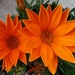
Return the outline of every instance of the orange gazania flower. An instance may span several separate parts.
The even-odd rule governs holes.
[[[19,58],[23,63],[27,64],[25,52],[25,46],[24,48],[25,41],[27,38],[19,33],[18,30],[22,29],[21,21],[18,21],[18,17],[17,15],[13,21],[12,20],[10,16],[10,15],[7,16],[7,20],[6,24],[4,23],[0,20],[0,60],[3,59],[3,63],[2,68],[4,69],[5,68],[7,72],[8,72],[14,64],[15,67],[18,61]]]
[[[75,35],[72,35],[71,37],[72,30],[74,29],[75,25],[75,21],[67,21],[68,16],[69,12],[69,9],[66,9],[63,13],[62,10],[62,6],[60,5],[56,7],[53,11],[51,9],[49,4],[47,11],[42,4],[41,6],[40,4],[40,8],[39,15],[35,13],[29,9],[26,9],[29,19],[30,20],[23,20],[23,21],[26,26],[21,32],[29,37],[29,38],[26,44],[27,47],[33,48],[32,53],[31,51],[29,60],[32,61],[40,57],[40,55],[43,61],[45,66],[47,66],[49,70],[50,70],[52,74],[55,74],[57,68],[58,62],[58,57],[69,62],[75,63],[75,60],[73,55],[71,51],[67,46],[75,46]]]

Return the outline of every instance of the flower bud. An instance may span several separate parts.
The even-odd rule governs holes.
[[[25,4],[24,0],[16,0],[17,4],[17,7],[21,10],[25,10],[26,5]]]

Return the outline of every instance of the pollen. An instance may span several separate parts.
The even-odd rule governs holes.
[[[43,31],[41,35],[42,42],[49,44],[53,41],[53,37],[52,33],[51,33],[48,31]]]
[[[7,46],[11,49],[13,49],[17,48],[20,42],[19,41],[18,37],[12,36],[11,36],[5,41],[7,42]]]

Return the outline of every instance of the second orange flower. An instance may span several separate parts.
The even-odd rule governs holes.
[[[22,33],[28,36],[29,39],[28,40],[26,44],[26,46],[31,48],[33,49],[31,53],[30,52],[30,56],[29,61],[33,61],[40,57],[42,58],[44,65],[48,67],[48,68],[52,74],[56,74],[55,73],[57,69],[58,63],[58,57],[69,62],[75,63],[75,60],[73,55],[71,51],[68,47],[69,46],[75,46],[75,35],[72,34],[72,30],[74,29],[75,25],[75,21],[67,21],[68,16],[69,12],[69,9],[66,9],[63,13],[62,8],[62,7],[63,6],[59,5],[52,11],[49,4],[48,9],[45,9],[43,5],[40,5],[40,8],[39,15],[35,13],[29,9],[26,9],[29,19],[28,20],[24,19],[26,20],[23,20],[23,23],[27,26],[22,29],[24,30],[21,30]]]

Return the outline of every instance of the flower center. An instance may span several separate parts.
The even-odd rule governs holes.
[[[19,43],[19,42],[18,38],[14,36],[10,36],[8,40],[7,38],[7,44],[10,49],[14,49],[18,47]]]
[[[49,31],[43,31],[41,35],[42,42],[49,44],[52,42],[53,38],[52,32],[51,34]]]

